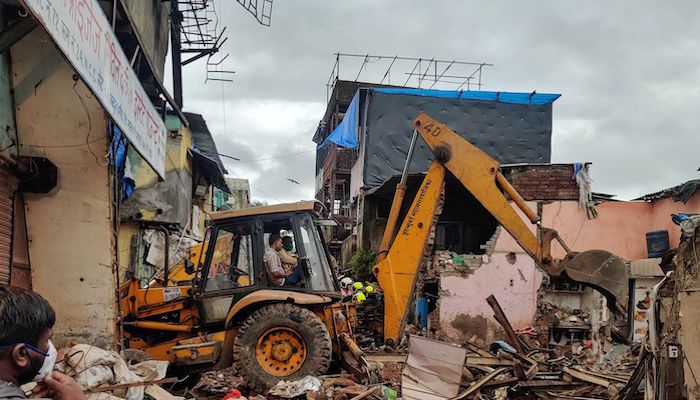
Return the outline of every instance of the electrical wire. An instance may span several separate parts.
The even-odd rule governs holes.
[[[274,156],[263,158],[247,160],[242,160],[236,162],[238,163],[246,163],[262,161],[273,160],[277,159],[290,157],[294,156],[308,153],[317,151],[316,150],[316,148],[312,148],[314,149],[310,149],[296,152],[290,153]],[[232,156],[228,156],[226,157],[230,157]]]
[[[249,183],[251,188],[256,190],[263,194],[264,195],[271,198],[275,200],[283,203],[284,201],[256,187]],[[229,171],[234,174],[236,177],[241,178],[243,178],[241,176],[234,171],[232,170]]]
[[[49,148],[66,148],[81,147],[95,143],[106,139],[106,135],[105,137],[101,137],[90,141],[74,144],[64,145],[44,145],[30,144],[26,144],[20,143],[19,146],[22,147],[26,147]]]
[[[106,166],[108,163],[102,164],[100,161],[98,156],[94,153],[89,145],[91,129],[92,129],[92,123],[90,114],[87,106],[84,100],[80,94],[76,89],[77,83],[78,85],[78,80],[75,80],[72,88],[79,100],[86,114],[88,121],[88,132],[86,137],[85,144],[90,152],[93,156],[97,164],[101,166]]]

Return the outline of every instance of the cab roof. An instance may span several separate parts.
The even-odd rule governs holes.
[[[212,221],[234,218],[278,213],[306,211],[314,213],[315,212],[320,212],[324,207],[320,201],[316,200],[309,200],[307,201],[303,201],[291,203],[285,203],[266,206],[248,208],[244,209],[213,212],[208,213]]]

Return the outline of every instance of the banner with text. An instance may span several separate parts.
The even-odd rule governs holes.
[[[23,0],[28,7],[50,35],[84,81],[100,101],[105,109],[138,152],[162,178],[165,173],[165,164],[167,131],[164,123],[145,92],[130,64],[97,0]]]

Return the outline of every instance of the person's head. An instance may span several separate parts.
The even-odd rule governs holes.
[[[53,327],[55,323],[55,312],[49,303],[38,294],[23,289],[5,286],[0,286],[0,378],[20,385],[35,380],[40,380],[53,369],[56,354],[56,350],[50,342]]]
[[[292,251],[293,249],[293,241],[292,237],[288,236],[284,236],[283,238],[282,236],[282,241],[284,249],[288,251]]]
[[[271,248],[277,251],[281,250],[283,246],[282,241],[282,240],[279,234],[274,233],[270,235],[268,242]]]

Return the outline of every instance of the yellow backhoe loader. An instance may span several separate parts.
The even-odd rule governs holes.
[[[353,372],[375,378],[377,372],[351,337],[356,315],[354,305],[342,303],[337,280],[320,227],[330,222],[324,219],[326,212],[318,201],[303,202],[212,213],[206,238],[193,257],[169,269],[167,263],[162,273],[144,287],[134,278],[120,288],[120,324],[124,347],[144,351],[154,358],[169,361],[176,368],[187,370],[219,368],[234,365],[251,386],[261,389],[274,385],[281,379],[289,380],[326,372],[332,360],[336,359]],[[549,274],[560,275],[593,286],[607,296],[609,305],[620,318],[626,320],[627,274],[624,264],[612,254],[600,251],[575,254],[569,251],[554,231],[540,227],[540,237],[535,236],[515,211],[508,198],[535,224],[539,220],[501,174],[497,162],[444,125],[423,114],[416,118],[410,154],[419,134],[436,155],[401,225],[396,228],[405,189],[410,153],[393,202],[378,261],[373,270],[384,293],[384,337],[387,344],[399,343],[430,231],[436,218],[447,168]],[[271,234],[291,237],[303,278],[297,286],[274,286],[266,273],[263,258]],[[550,243],[557,238],[569,255],[559,263],[551,258]]]
[[[580,253],[572,252],[555,230],[540,226],[540,218],[526,203],[521,196],[502,174],[497,161],[444,125],[425,114],[421,114],[413,120],[414,132],[401,180],[397,186],[378,255],[378,261],[373,270],[384,293],[384,341],[389,345],[397,343],[401,336],[413,296],[420,265],[441,199],[446,170],[453,174],[459,181],[510,234],[518,243],[550,276],[566,278],[594,288],[605,296],[613,317],[613,327],[617,337],[624,339],[629,336],[628,299],[629,272],[621,259],[609,252],[601,250],[591,250]],[[406,176],[418,135],[422,138],[435,156],[401,225],[397,228],[398,217],[406,190]],[[567,253],[563,260],[553,260],[550,246],[555,239]],[[522,211],[530,223],[537,225],[538,234],[534,234],[516,211],[513,205]]]

